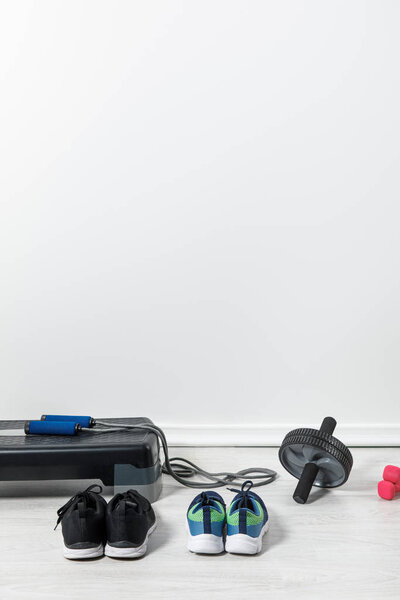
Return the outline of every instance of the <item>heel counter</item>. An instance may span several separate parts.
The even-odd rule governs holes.
[[[187,514],[187,521],[189,529],[189,533],[193,536],[200,535],[205,533],[204,527],[204,523],[203,508],[200,508],[193,513],[190,509]]]
[[[210,522],[211,530],[210,532],[214,535],[221,537],[222,536],[226,518],[225,512],[226,511],[222,512],[216,508],[212,507],[210,509]]]

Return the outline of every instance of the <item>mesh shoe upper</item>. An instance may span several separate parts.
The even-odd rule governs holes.
[[[143,544],[150,529],[155,523],[155,516],[154,511],[149,501],[135,490],[128,490],[127,492],[116,494],[110,501],[107,507],[107,514],[106,518],[107,528],[107,540],[109,545],[120,547],[138,547]]]
[[[252,482],[246,481],[242,486],[242,490],[231,490],[238,491],[227,511],[227,534],[228,536],[240,533],[253,537],[258,537],[268,519],[268,512],[262,499],[256,493],[249,491],[252,486]]]
[[[62,507],[57,512],[58,516],[57,525],[61,522],[62,526],[62,531],[65,545],[70,548],[80,549],[93,547],[106,542],[106,537],[105,522],[106,502],[100,494],[102,490],[101,486],[93,485],[85,490],[76,494]]]
[[[212,534],[218,536],[222,536],[224,526],[226,517],[225,508],[225,504],[222,498],[217,492],[211,491],[204,491],[193,499],[187,511],[187,518],[190,534],[194,536],[202,534]]]

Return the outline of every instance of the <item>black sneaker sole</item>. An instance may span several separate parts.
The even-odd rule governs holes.
[[[104,551],[105,555],[112,558],[138,558],[142,556],[146,553],[147,549],[148,541],[149,537],[156,527],[156,521],[148,531],[145,540],[141,546],[135,547],[134,546],[128,547],[118,547],[111,545],[107,543]]]
[[[104,545],[101,543],[97,546],[85,548],[69,548],[64,543],[63,553],[65,558],[72,560],[82,560],[96,558],[102,556],[104,553]]]

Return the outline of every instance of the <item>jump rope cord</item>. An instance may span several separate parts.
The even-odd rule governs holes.
[[[203,489],[208,489],[225,486],[232,483],[250,479],[254,481],[253,486],[258,487],[266,485],[274,481],[277,475],[275,471],[265,468],[250,468],[234,472],[208,472],[189,460],[179,457],[169,457],[168,444],[163,430],[154,424],[142,425],[119,424],[96,420],[96,424],[103,427],[96,430],[96,428],[81,428],[85,431],[100,433],[107,433],[116,431],[122,431],[128,429],[140,429],[153,432],[161,441],[163,448],[165,459],[164,463],[162,467],[162,472],[168,474],[181,484],[190,488]],[[188,478],[199,475],[212,481],[212,483],[207,483],[196,481],[188,481]]]

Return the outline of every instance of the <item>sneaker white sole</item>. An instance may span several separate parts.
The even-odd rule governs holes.
[[[64,544],[64,548],[63,553],[65,558],[72,560],[78,560],[96,558],[102,556],[104,552],[104,547],[101,542],[98,546],[94,547],[80,549],[70,548]]]
[[[262,529],[260,534],[258,537],[254,538],[245,534],[240,534],[240,533],[228,536],[227,536],[225,544],[225,550],[230,553],[241,554],[256,554],[260,552],[262,547],[262,539],[264,535],[268,530],[269,524],[268,520]]]
[[[147,533],[146,538],[142,545],[137,547],[116,547],[111,545],[107,543],[104,552],[106,556],[113,558],[138,558],[142,556],[146,553],[147,549],[148,541],[149,537],[156,527],[156,521],[153,526],[149,530]]]
[[[188,523],[186,521],[187,537],[187,546],[188,550],[194,553],[205,554],[218,554],[224,552],[224,547],[223,538],[212,534],[200,534],[194,536],[190,534]]]

